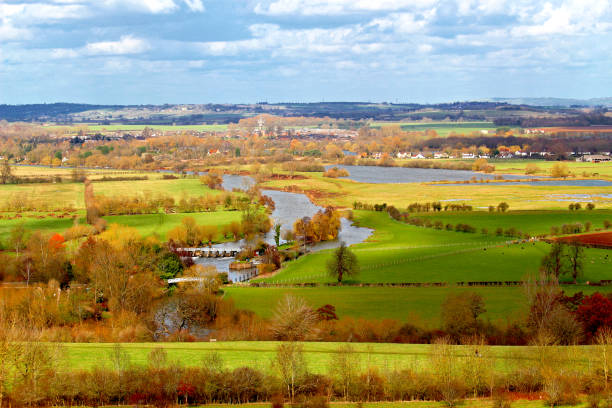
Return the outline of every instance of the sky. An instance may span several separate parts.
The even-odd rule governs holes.
[[[612,96],[612,0],[172,0],[0,0],[0,104],[68,102],[113,104],[300,102],[334,101],[411,102],[427,103],[506,97],[560,97],[583,98]]]

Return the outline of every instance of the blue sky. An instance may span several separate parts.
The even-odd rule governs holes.
[[[612,0],[168,0],[0,0],[0,103],[77,102],[116,104],[287,101],[348,101],[433,102],[503,97],[544,96],[585,98],[612,96]]]

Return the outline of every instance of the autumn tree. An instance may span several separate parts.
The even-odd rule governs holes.
[[[84,198],[86,209],[86,219],[88,224],[94,225],[99,217],[99,210],[95,200],[93,185],[90,179],[85,179],[84,184]]]
[[[327,267],[328,274],[335,279],[337,279],[338,283],[341,283],[345,277],[355,277],[359,272],[359,264],[356,255],[346,246],[345,242],[341,242],[339,247],[334,252],[331,259],[328,260]]]
[[[473,336],[479,333],[482,326],[482,323],[479,318],[486,310],[482,296],[474,292],[463,292],[459,293],[450,293],[442,304],[442,312],[443,330],[450,334],[455,341],[459,341],[463,338],[469,336]]]
[[[551,176],[555,178],[565,178],[569,176],[569,169],[568,164],[560,162],[556,162],[552,167],[550,171],[551,172]]]
[[[577,319],[583,326],[586,335],[590,338],[594,338],[599,331],[606,328],[612,328],[612,300],[610,296],[605,296],[597,292],[589,296],[586,296],[576,312]]]
[[[12,174],[12,170],[10,165],[8,159],[4,159],[0,165],[0,184],[5,184],[10,183],[13,177]]]
[[[534,163],[528,163],[525,168],[525,174],[530,175],[536,174],[536,173],[540,171],[540,168]]]
[[[64,242],[64,238],[58,234],[52,235],[44,233],[40,231],[35,231],[29,238],[26,251],[28,257],[31,261],[33,275],[40,281],[46,282],[51,279],[55,279],[59,282],[65,282],[65,278],[67,263]],[[25,265],[26,268],[31,265]]]
[[[11,229],[9,233],[8,243],[11,248],[15,251],[17,257],[19,257],[21,252],[26,246],[28,239],[28,231],[26,230],[23,221]]]

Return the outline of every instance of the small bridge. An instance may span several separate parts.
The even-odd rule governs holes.
[[[211,248],[213,247],[198,247],[196,248],[178,248],[177,251],[180,256],[187,257],[211,258],[224,257],[234,257],[242,250],[237,247]]]
[[[186,277],[184,278],[177,278],[169,279],[166,281],[170,284],[172,283],[191,282],[200,282],[205,280],[205,278],[197,277]]]

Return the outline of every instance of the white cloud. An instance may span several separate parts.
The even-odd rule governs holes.
[[[19,23],[25,25],[31,25],[56,21],[60,20],[81,18],[88,14],[87,8],[80,4],[64,4],[26,3],[14,3],[8,4],[0,3],[0,14],[4,22],[10,21]]]
[[[4,19],[0,21],[0,42],[4,41],[25,40],[30,38],[32,34],[28,29],[15,27],[10,21]]]
[[[276,15],[298,14],[305,15],[324,15],[371,12],[396,11],[411,8],[423,8],[432,6],[436,4],[439,0],[274,0],[270,1],[257,3],[254,10],[257,14]]]
[[[204,12],[205,8],[201,0],[184,0],[187,6],[191,11],[198,12]]]
[[[584,33],[596,33],[609,32],[612,28],[612,0],[567,0],[556,3],[547,2],[536,12],[531,15],[523,16],[521,24],[511,28],[511,34],[516,37],[531,36],[570,35]]]
[[[117,41],[109,41],[89,43],[84,47],[84,53],[88,55],[113,55],[136,54],[144,52],[150,49],[149,43],[145,40],[128,35],[122,37]]]
[[[170,13],[178,10],[180,7],[176,0],[103,0],[99,1],[93,0],[89,0],[93,6],[100,5],[104,8],[119,9],[127,9],[135,11],[155,14]],[[202,0],[182,0],[189,10],[199,12],[203,12],[205,9]]]

